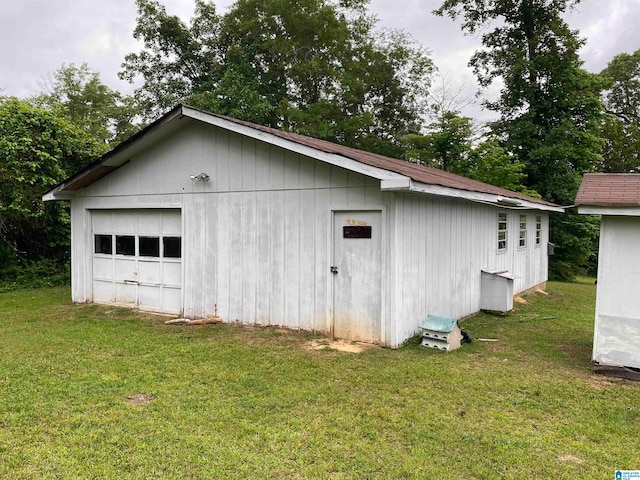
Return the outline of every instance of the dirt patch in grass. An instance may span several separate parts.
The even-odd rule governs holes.
[[[564,455],[560,455],[556,458],[562,463],[579,465],[584,463],[584,460],[580,458],[570,454],[566,454]]]
[[[322,339],[316,339],[304,344],[304,348],[310,351],[325,350],[333,350],[350,353],[359,353],[372,348],[380,348],[379,346],[370,344],[339,339],[334,340]]]
[[[156,397],[151,394],[140,393],[134,394],[129,396],[125,398],[125,402],[135,405],[142,405],[147,404],[156,399]]]
[[[520,304],[527,305],[528,303],[528,301],[520,296],[521,295],[515,295],[513,299],[514,301],[515,302]]]
[[[591,387],[597,390],[604,390],[604,389],[622,385],[626,383],[626,380],[613,377],[609,377],[602,375],[592,374],[589,380],[589,383]]]

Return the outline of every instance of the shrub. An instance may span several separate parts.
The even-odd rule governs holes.
[[[70,268],[68,263],[60,265],[53,260],[47,259],[44,259],[15,265],[0,269],[0,292],[30,289],[63,285],[68,285],[70,282]]]

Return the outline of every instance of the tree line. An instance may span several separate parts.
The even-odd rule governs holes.
[[[433,86],[437,71],[428,50],[402,31],[382,31],[367,10],[368,0],[237,0],[226,14],[219,14],[212,1],[196,0],[194,14],[189,23],[169,14],[158,0],[136,0],[138,14],[133,35],[144,48],[125,57],[119,77],[138,86],[130,97],[108,88],[88,65],[63,65],[35,97],[24,99],[0,97],[0,274],[10,266],[44,258],[68,263],[69,219],[67,207],[59,202],[42,204],[41,194],[180,102],[218,113],[445,170],[565,205],[571,205],[584,172],[636,172],[640,165],[640,51],[618,54],[599,75],[585,71],[578,51],[585,40],[563,20],[563,14],[580,0],[445,0],[433,14],[460,20],[465,34],[481,34],[482,47],[469,59],[481,88],[502,81],[499,98],[484,103],[499,119],[482,126],[461,114],[461,100],[454,92]],[[551,240],[558,245],[549,265],[552,278],[569,279],[588,266],[596,247],[597,223],[570,210],[567,214],[551,216]]]

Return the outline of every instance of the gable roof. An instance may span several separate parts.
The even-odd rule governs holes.
[[[584,176],[575,200],[576,205],[587,206],[616,207],[640,207],[640,174],[631,174],[587,173]]]
[[[564,208],[552,203],[444,171],[352,148],[294,133],[284,131],[204,111],[180,104],[163,116],[89,165],[54,187],[42,196],[44,200],[71,199],[74,192],[88,186],[123,165],[137,152],[147,147],[155,141],[180,127],[180,120],[187,118],[197,120],[247,136],[376,178],[382,180],[382,189],[388,191],[402,190],[428,194],[464,198],[473,201],[492,203],[513,208],[532,208],[562,212]]]

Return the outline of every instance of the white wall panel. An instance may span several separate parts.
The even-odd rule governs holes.
[[[534,246],[534,242],[528,242],[526,249],[518,249],[519,216],[521,212],[508,211],[508,246],[505,252],[497,252],[497,208],[463,201],[432,197],[428,198],[402,193],[396,200],[397,271],[399,276],[398,294],[393,315],[399,322],[397,336],[398,343],[418,332],[418,327],[428,314],[444,315],[459,318],[478,311],[480,303],[480,273],[483,268],[494,268],[506,270],[516,275],[515,292],[523,291],[547,280],[546,263],[541,260],[546,257],[546,242],[544,248]],[[535,213],[527,212],[529,227],[535,236]]]
[[[601,223],[595,324],[594,333],[593,360],[605,365],[622,366],[640,368],[640,354],[637,349],[640,342],[640,300],[637,287],[640,274],[640,218],[623,216],[607,216],[602,217]]]

